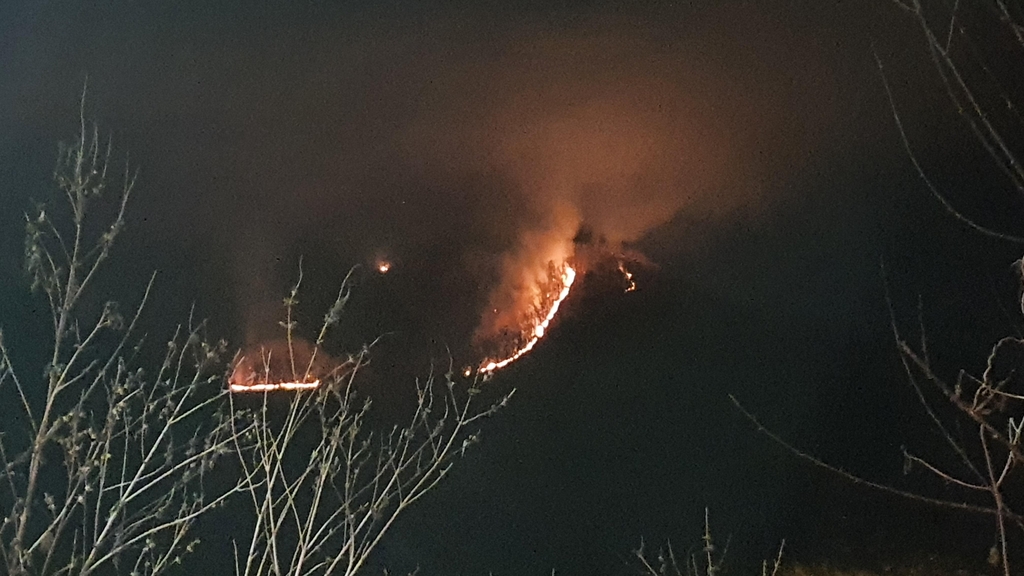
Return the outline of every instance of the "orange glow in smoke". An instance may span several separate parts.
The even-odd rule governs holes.
[[[390,271],[391,267],[391,263],[386,261],[381,261],[377,263],[377,271],[381,274],[385,274]]]
[[[478,369],[478,373],[485,374],[490,373],[505,367],[531,351],[537,343],[545,334],[551,322],[556,315],[561,304],[568,295],[576,277],[576,271],[566,263],[561,276],[561,289],[558,295],[554,300],[546,315],[523,333],[526,337],[525,343],[509,356],[499,360],[485,360]],[[467,368],[467,377],[469,371]]]

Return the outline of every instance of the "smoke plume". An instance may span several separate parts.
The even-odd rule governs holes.
[[[362,338],[401,331],[445,345],[457,345],[475,330],[483,338],[509,327],[538,298],[537,289],[554,265],[573,258],[581,230],[614,252],[677,216],[717,217],[763,205],[762,191],[774,180],[798,172],[808,149],[827,139],[836,106],[833,83],[806,43],[807,33],[745,1],[713,7],[666,3],[634,13],[616,3],[573,17],[545,7],[534,11],[493,6],[452,10],[438,4],[368,5],[366,13],[337,15],[318,2],[266,33],[244,19],[226,19],[211,28],[181,22],[181,30],[198,29],[196,35],[149,38],[133,19],[149,17],[132,11],[118,16],[143,50],[127,53],[115,43],[91,60],[68,53],[67,65],[90,70],[90,100],[109,118],[115,118],[154,193],[138,199],[147,243],[181,246],[180,262],[205,262],[200,289],[221,297],[225,283],[234,287],[236,338],[250,342],[280,336],[281,297],[295,277],[298,258],[304,255],[308,280],[303,305],[315,306],[318,292],[329,295],[353,262],[373,265],[382,253],[396,263],[386,277],[377,277],[368,306],[386,307],[387,317],[364,318]],[[795,68],[818,83],[799,87],[793,81]]]
[[[483,211],[481,217],[497,223],[514,222],[514,239],[495,256],[496,267],[475,340],[489,340],[519,329],[524,318],[538,309],[556,267],[574,259],[574,240],[583,229],[615,251],[684,210],[723,212],[751,198],[721,196],[724,170],[730,150],[725,123],[710,104],[695,98],[710,85],[694,70],[681,65],[676,55],[664,53],[636,38],[610,33],[555,40],[541,36],[519,41],[500,57],[467,62],[443,81],[427,102],[445,102],[447,110],[416,120],[405,141],[416,168],[428,178],[458,170],[495,174],[512,183],[514,202]]]

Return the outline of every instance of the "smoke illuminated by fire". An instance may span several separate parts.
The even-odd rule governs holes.
[[[337,58],[319,55],[298,69],[310,78],[286,89],[299,114],[279,114],[270,106],[259,123],[234,118],[246,131],[244,153],[269,166],[287,152],[282,183],[241,171],[233,180],[260,184],[249,202],[224,199],[232,227],[220,227],[236,246],[234,279],[245,342],[257,342],[278,333],[278,296],[286,273],[272,263],[286,261],[300,235],[331,266],[362,262],[376,292],[368,302],[397,298],[384,312],[352,323],[372,339],[374,329],[393,330],[425,346],[450,345],[469,374],[498,371],[531,351],[568,307],[559,296],[567,288],[580,293],[562,274],[569,267],[577,284],[597,273],[608,274],[610,291],[632,292],[643,275],[634,257],[618,258],[626,247],[643,245],[671,253],[689,249],[700,241],[688,224],[759,216],[778,173],[805,160],[805,146],[830,133],[820,121],[796,122],[788,115],[791,93],[766,79],[789,76],[792,60],[816,66],[801,53],[780,52],[773,64],[750,66],[746,41],[784,38],[786,47],[800,46],[787,28],[758,34],[726,46],[717,30],[664,37],[642,26],[586,18],[578,26],[513,28],[481,44],[466,40],[463,26],[432,28],[422,47],[416,36],[382,50],[332,50],[334,37],[325,38],[324,54],[356,58],[338,70],[359,70],[358,89],[343,92],[354,100],[339,106],[320,91],[346,76],[327,73]],[[825,80],[814,88],[821,121],[838,99]],[[283,147],[281,142],[319,143],[313,148]],[[267,126],[288,138],[265,138]],[[584,254],[593,248],[603,251],[600,259]],[[586,229],[593,240],[575,240]]]
[[[418,105],[400,123],[380,122],[397,130],[380,135],[382,154],[330,164],[326,182],[364,179],[376,195],[324,194],[301,204],[304,215],[316,215],[321,230],[334,232],[326,244],[361,246],[364,241],[380,247],[364,261],[373,276],[385,275],[394,294],[417,291],[398,307],[409,335],[422,328],[467,353],[465,376],[494,373],[531,352],[551,328],[578,276],[598,269],[624,279],[621,290],[636,290],[632,257],[620,257],[625,249],[684,210],[699,217],[726,213],[750,199],[760,189],[735,185],[733,124],[723,119],[713,80],[662,52],[660,45],[611,33],[527,37],[495,52],[496,61],[479,61],[474,50],[445,60],[435,72],[443,81],[424,83]],[[335,216],[357,206],[369,216],[356,227]],[[409,100],[400,92],[392,105]],[[378,150],[378,146],[352,146],[360,150]]]

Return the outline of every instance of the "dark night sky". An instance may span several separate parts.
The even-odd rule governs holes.
[[[378,361],[381,394],[408,394],[411,377],[448,350],[464,351],[505,265],[523,257],[526,235],[570,237],[580,223],[644,253],[654,264],[638,272],[640,290],[624,295],[591,278],[574,290],[555,329],[532,354],[494,378],[493,385],[518,388],[514,403],[484,430],[484,441],[441,488],[400,523],[375,560],[395,573],[420,565],[432,574],[619,574],[638,541],[696,543],[706,506],[720,535],[732,534],[735,559],[762,558],[786,537],[795,559],[841,554],[844,546],[936,552],[936,535],[956,533],[963,519],[901,504],[844,484],[799,462],[760,437],[727,402],[733,392],[779,431],[825,459],[875,479],[901,483],[899,445],[927,439],[901,374],[890,332],[881,263],[884,259],[898,316],[909,323],[920,295],[935,348],[951,366],[978,366],[985,341],[1012,325],[1016,248],[978,237],[944,215],[914,174],[900,143],[870,49],[874,41],[924,163],[973,212],[1008,227],[1021,206],[999,199],[999,211],[981,201],[1001,186],[946,108],[915,29],[887,2],[377,2],[13,2],[0,8],[0,323],[31,359],[34,309],[20,273],[22,210],[47,193],[57,141],[74,136],[78,97],[88,76],[87,110],[141,171],[127,232],[103,289],[128,300],[154,267],[160,272],[151,330],[170,329],[194,303],[214,331],[238,344],[267,333],[300,254],[304,258],[310,307],[329,300],[347,268],[387,255],[397,266],[387,277],[362,275],[345,339],[353,343],[387,333]],[[992,541],[985,525],[961,552],[981,556]]]

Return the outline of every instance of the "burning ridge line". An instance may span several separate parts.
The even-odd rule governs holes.
[[[483,361],[476,371],[481,374],[487,374],[492,373],[509,365],[531,351],[537,343],[545,334],[551,322],[556,315],[562,302],[566,299],[576,278],[576,271],[569,265],[565,263],[561,278],[562,288],[544,318],[539,322],[535,324],[526,342],[510,355],[502,359],[489,359]]]

